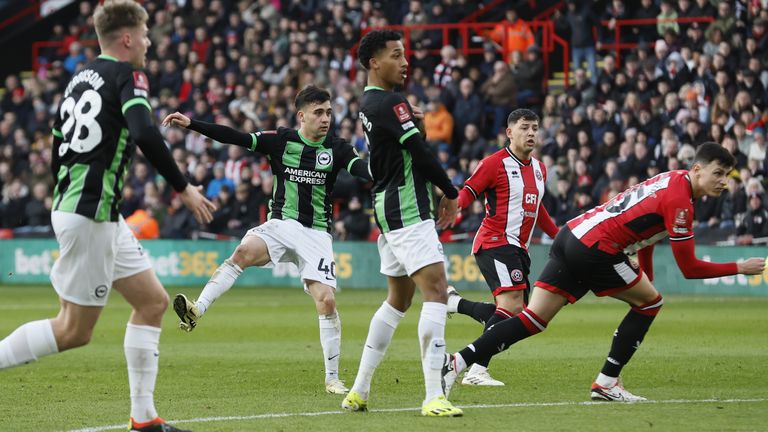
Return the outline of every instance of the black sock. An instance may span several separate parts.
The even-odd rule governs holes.
[[[462,298],[457,305],[457,312],[471,317],[482,324],[485,324],[493,315],[496,309],[495,305],[491,303],[470,301]]]
[[[519,314],[514,317],[502,320],[486,331],[476,340],[459,352],[468,366],[479,361],[481,361],[505,350],[515,343],[526,338],[542,331],[546,328],[547,322],[542,320],[525,308],[523,313]]]
[[[660,295],[657,300],[646,306],[634,307],[629,311],[614,334],[611,349],[602,369],[601,373],[611,377],[618,377],[624,365],[628,363],[643,340],[656,315],[659,311],[662,303]]]
[[[488,331],[489,328],[509,318],[505,315],[497,312],[492,314],[492,316],[486,321],[484,331]],[[491,355],[483,358],[479,358],[475,363],[487,368],[489,363],[491,359]]]

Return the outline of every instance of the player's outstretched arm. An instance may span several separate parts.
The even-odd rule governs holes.
[[[165,127],[174,125],[186,128],[197,132],[219,142],[223,143],[236,145],[250,149],[253,147],[253,139],[250,134],[244,133],[231,128],[213,123],[209,123],[190,119],[190,118],[178,112],[167,115],[162,123]]]
[[[735,275],[736,274],[745,274],[749,275],[762,273],[765,267],[765,260],[762,258],[752,258],[740,263],[713,263],[697,259],[695,255],[693,238],[682,241],[671,241],[671,245],[674,257],[685,278],[690,279],[701,279]]]
[[[354,176],[358,177],[367,181],[372,181],[372,178],[368,162],[358,158],[352,160],[349,166],[348,172]]]

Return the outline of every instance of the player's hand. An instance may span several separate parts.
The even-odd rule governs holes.
[[[738,274],[753,275],[760,274],[764,271],[766,264],[766,259],[762,258],[755,257],[747,259],[746,261],[737,263]]]
[[[191,121],[190,118],[178,112],[176,112],[166,116],[162,123],[162,125],[167,127],[177,125],[175,126],[180,126],[186,128],[190,125]]]
[[[423,120],[424,118],[424,113],[421,107],[412,105],[411,104],[411,108],[413,112],[415,118],[419,120]]]
[[[443,195],[438,208],[438,227],[441,229],[446,229],[455,225],[458,210],[458,199],[450,199]]]
[[[185,190],[178,195],[184,204],[193,214],[196,220],[200,223],[208,223],[212,221],[213,217],[212,212],[217,210],[216,205],[210,201],[201,193],[202,187],[196,187],[188,184]]]

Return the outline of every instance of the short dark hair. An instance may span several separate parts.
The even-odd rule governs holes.
[[[695,152],[694,163],[698,163],[702,165],[707,165],[715,160],[724,167],[729,168],[734,167],[736,162],[734,156],[725,148],[721,145],[715,142],[706,142],[699,145]]]
[[[368,33],[364,36],[360,42],[357,55],[360,63],[367,71],[370,68],[369,61],[373,57],[380,51],[385,48],[388,41],[398,41],[402,39],[402,35],[396,31],[384,29],[385,30],[375,30]]]
[[[298,111],[307,105],[312,103],[321,104],[330,100],[330,93],[326,90],[317,86],[310,84],[300,91],[297,95],[294,101],[295,109]]]
[[[533,121],[540,122],[539,117],[534,111],[527,109],[521,108],[513,111],[509,114],[507,121],[507,126],[512,125],[516,123],[521,119],[528,121]]]

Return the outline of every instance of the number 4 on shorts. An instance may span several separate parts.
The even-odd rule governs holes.
[[[327,280],[331,280],[335,279],[335,262],[330,260],[330,264],[325,264],[325,259],[321,258],[318,265],[317,270],[324,273]]]

